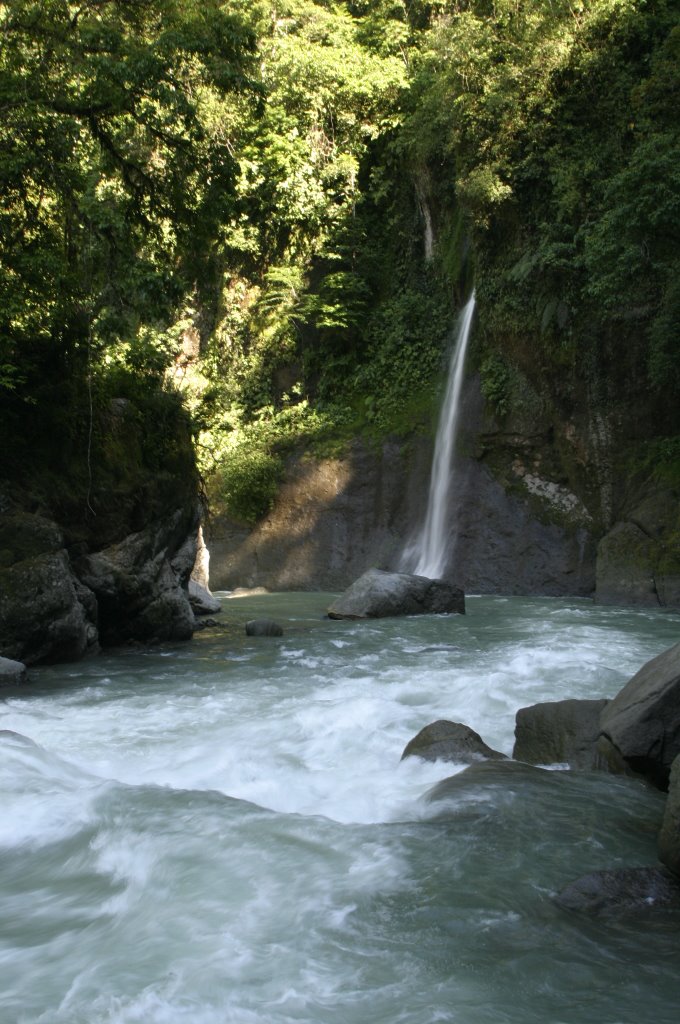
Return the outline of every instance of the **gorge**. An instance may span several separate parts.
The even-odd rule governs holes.
[[[149,0],[70,3],[0,3],[0,794],[0,1019],[24,1024],[578,1024],[676,1024],[680,834],[677,643],[680,602],[680,154],[677,126],[680,26],[676,0],[393,0]],[[458,612],[352,620],[328,615],[341,592],[366,572],[404,568],[437,577]],[[619,714],[623,691],[666,650],[663,697],[645,709],[645,748]],[[401,755],[425,728],[444,725],[482,744],[460,762]]]

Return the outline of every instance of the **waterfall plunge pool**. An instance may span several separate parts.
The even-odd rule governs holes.
[[[671,613],[593,607],[589,602],[490,597],[468,598],[468,615],[342,623],[322,617],[332,595],[284,594],[224,599],[221,625],[185,645],[117,652],[78,664],[35,669],[31,686],[3,692],[0,766],[4,812],[0,821],[0,1020],[5,1024],[454,1024],[676,1024],[680,926],[677,915],[592,920],[558,909],[553,894],[585,871],[653,863],[663,798],[635,780],[555,771],[546,787],[473,787],[443,810],[422,796],[457,767],[399,758],[405,745],[420,728],[439,717],[466,722],[493,747],[511,753],[516,709],[543,699],[613,696],[642,663],[677,641],[679,618]],[[277,618],[286,630],[282,639],[245,637],[244,622],[261,614]]]

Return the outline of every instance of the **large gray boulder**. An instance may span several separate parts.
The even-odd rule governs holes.
[[[659,788],[667,789],[671,765],[680,752],[680,642],[645,664],[603,711],[601,717],[601,732],[598,748],[612,770],[616,770],[623,766],[643,775]]]
[[[666,804],[662,826],[659,836],[659,858],[676,876],[680,876],[680,755],[678,755],[673,762],[670,775],[668,796]]]
[[[491,748],[485,743],[479,734],[466,725],[445,720],[438,720],[424,727],[407,745],[402,754],[402,759],[411,756],[416,756],[428,761],[435,761],[439,760],[457,763],[469,764],[486,759],[505,759],[506,755]]]
[[[443,580],[433,580],[423,576],[372,569],[366,572],[347,589],[327,610],[331,619],[361,619],[436,613],[465,613],[464,592]]]
[[[554,702],[543,702],[519,710],[516,715],[514,759],[532,764],[568,764],[571,769],[591,770],[603,767],[603,758],[597,747],[600,730],[601,713],[608,704],[608,700],[586,700],[568,699]]]
[[[24,663],[2,657],[0,657],[0,686],[14,686],[22,684],[27,681],[27,670]]]
[[[16,512],[0,517],[0,655],[29,664],[41,661],[74,660],[97,648],[97,607],[94,595],[75,578],[60,530],[55,523],[43,517],[29,513]]]
[[[637,912],[648,912],[662,908],[680,910],[680,883],[672,874],[663,868],[651,867],[634,867],[597,871],[584,875],[563,889],[556,897],[556,903],[565,909],[587,913],[596,916],[615,916]]]
[[[192,523],[187,536],[184,510],[177,510],[140,531],[127,536],[121,542],[84,556],[77,562],[75,568],[81,581],[95,594],[99,607],[101,642],[110,645],[132,639],[148,641],[189,639],[193,635],[194,617],[187,591],[190,573],[195,559],[197,522]]]

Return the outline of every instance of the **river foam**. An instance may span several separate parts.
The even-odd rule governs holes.
[[[550,783],[474,784],[436,804],[423,799],[432,786],[462,766],[399,759],[406,743],[424,724],[441,717],[465,721],[497,748],[511,753],[515,710],[527,702],[571,696],[612,696],[643,662],[676,640],[677,616],[592,608],[588,603],[469,598],[467,615],[362,623],[333,622],[322,616],[327,600],[317,595],[260,595],[224,602],[224,627],[183,646],[127,651],[81,663],[34,670],[32,685],[5,694],[0,745],[0,781],[4,814],[0,822],[0,1020],[22,1024],[293,1024],[430,1024],[442,1020],[462,1024],[578,1024],[675,1020],[677,922],[647,927],[643,949],[637,922],[609,928],[563,915],[551,901],[556,890],[587,869],[653,861],[661,800],[629,780],[555,773]],[[281,619],[284,637],[247,639],[242,624],[263,613]]]

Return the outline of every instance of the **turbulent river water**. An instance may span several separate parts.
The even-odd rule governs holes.
[[[286,594],[224,599],[221,628],[203,631],[188,645],[116,652],[83,663],[33,670],[33,685],[3,693],[0,744],[0,1021],[4,1024],[487,1024],[676,1024],[680,991],[680,920],[674,914],[592,919],[558,909],[552,897],[563,886],[591,869],[656,863],[655,839],[664,799],[635,780],[553,770],[541,786],[516,781],[473,783],[445,804],[428,802],[423,795],[457,766],[399,758],[408,739],[438,717],[467,722],[492,746],[511,753],[516,709],[543,699],[614,695],[643,662],[678,640],[678,615],[596,608],[587,602],[469,597],[468,614],[350,623],[323,618],[330,594]],[[281,639],[245,637],[243,623],[261,614],[276,617],[286,629]]]

